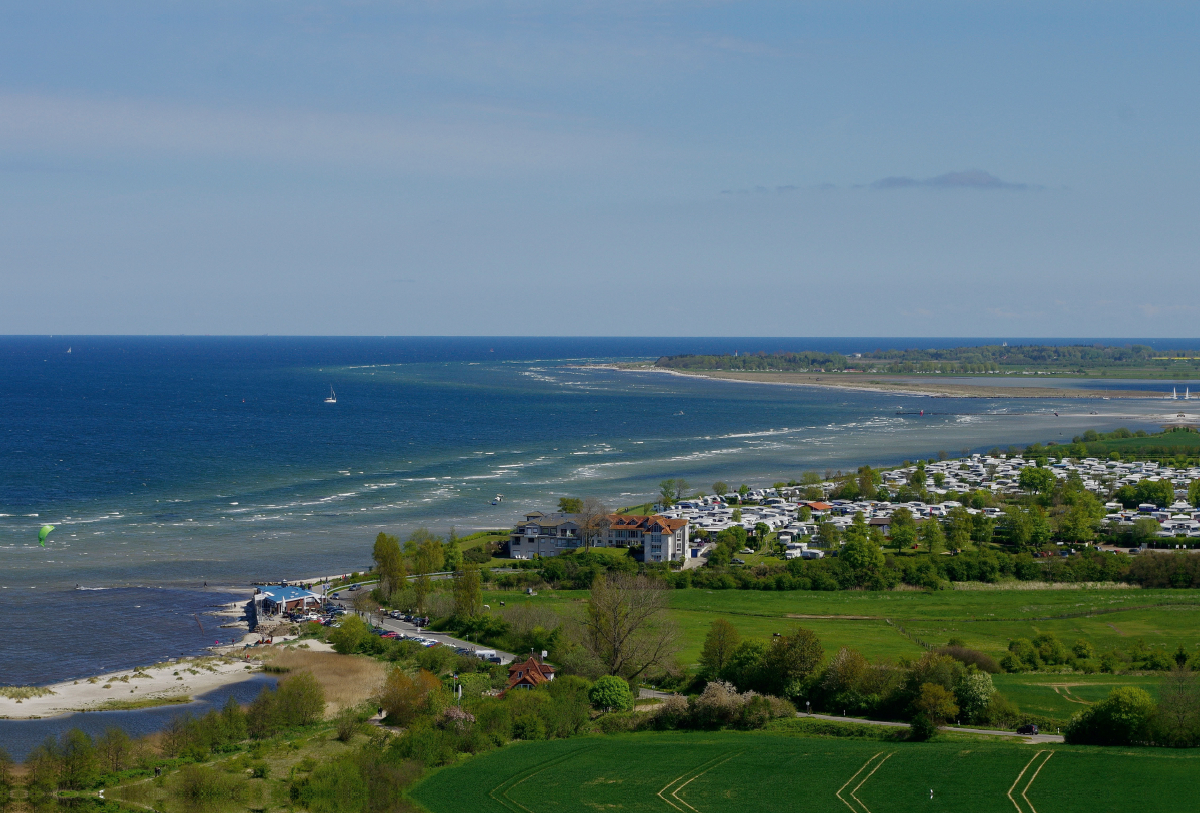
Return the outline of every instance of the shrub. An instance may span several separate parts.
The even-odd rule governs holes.
[[[245,780],[230,774],[205,766],[190,764],[184,766],[173,779],[170,789],[173,795],[192,804],[205,807],[223,802],[236,802],[245,798],[247,787]]]
[[[1107,745],[1127,745],[1147,741],[1150,735],[1149,726],[1155,711],[1155,702],[1144,690],[1134,687],[1119,687],[1111,692],[1107,698],[1088,709],[1074,715],[1064,732],[1067,743]]]
[[[995,691],[991,676],[985,672],[974,672],[963,675],[955,689],[954,695],[963,717],[972,722],[980,721],[986,713]]]
[[[935,651],[940,654],[944,654],[967,666],[974,665],[984,672],[995,674],[1001,672],[1001,666],[991,655],[960,645],[948,645]]]
[[[398,666],[388,676],[379,702],[386,713],[389,723],[395,725],[406,725],[414,720],[418,714],[440,704],[438,695],[445,692],[439,680],[429,671],[422,669],[414,676],[410,676]]]
[[[588,693],[588,698],[592,706],[607,711],[627,711],[634,708],[634,697],[628,683],[619,677],[609,675],[602,677],[594,683]]]
[[[279,724],[285,727],[293,727],[313,724],[321,720],[324,715],[325,700],[323,688],[311,673],[304,672],[284,679],[278,685],[276,701],[276,712]]]
[[[513,721],[512,728],[514,738],[522,740],[542,740],[546,738],[546,728],[542,718],[535,712],[529,711],[517,716]]]

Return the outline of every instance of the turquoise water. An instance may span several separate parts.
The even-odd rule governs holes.
[[[699,488],[716,481],[767,483],[817,470],[897,463],[906,458],[1065,438],[1089,428],[1153,427],[1166,402],[955,399],[738,383],[581,367],[587,362],[685,352],[809,348],[851,351],[887,346],[933,346],[934,340],[828,339],[242,339],[65,337],[0,339],[0,562],[0,600],[9,632],[0,642],[0,684],[42,683],[127,667],[203,648],[221,634],[210,616],[202,634],[192,615],[229,598],[213,591],[261,581],[339,572],[367,566],[371,541],[380,530],[403,534],[422,524],[439,532],[508,526],[526,510],[551,508],[559,496],[597,495],[615,507],[652,498],[663,477],[683,477]],[[44,550],[35,543],[41,523],[57,525]],[[338,403],[323,403],[332,385]]]

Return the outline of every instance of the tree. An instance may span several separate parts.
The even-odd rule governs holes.
[[[606,674],[618,676],[630,681],[635,680],[649,669],[666,663],[678,650],[676,630],[666,619],[667,588],[660,582],[643,575],[610,572],[594,580],[583,623],[583,642],[586,648],[600,664]]]
[[[1051,525],[1044,509],[1039,505],[1034,505],[1029,512],[1030,520],[1030,544],[1035,549],[1040,549],[1049,543],[1052,533]]]
[[[973,526],[973,517],[964,507],[955,507],[950,510],[947,521],[947,542],[950,550],[957,553],[964,550],[968,550],[971,546],[971,534]]]
[[[390,597],[392,593],[405,585],[406,572],[403,557],[397,537],[380,532],[376,538],[373,551],[373,556],[380,579],[380,592],[386,598]]]
[[[996,691],[990,673],[977,671],[964,674],[955,688],[954,696],[960,711],[968,721],[973,722],[980,720],[985,714]]]
[[[824,657],[824,651],[819,639],[811,630],[797,627],[790,633],[773,638],[764,660],[764,665],[769,684],[776,694],[783,697],[794,697],[803,693],[804,681],[814,673]]]
[[[1058,519],[1058,534],[1064,540],[1070,542],[1083,542],[1091,540],[1105,513],[1105,509],[1096,497],[1088,492],[1083,492],[1074,498],[1074,501]]]
[[[892,540],[896,547],[897,551],[911,547],[917,540],[916,525],[910,510],[906,508],[896,508],[892,514],[890,528]]]
[[[14,787],[15,783],[14,771],[15,763],[10,754],[4,749],[0,747],[0,801],[8,801],[8,795]]]
[[[358,651],[363,644],[368,641],[371,635],[369,628],[359,617],[347,615],[342,617],[341,624],[329,632],[329,640],[335,652],[342,654],[352,654]]]
[[[463,559],[455,529],[451,527],[447,540],[443,546],[443,551],[444,569],[451,572],[456,572],[461,568]]]
[[[741,499],[744,499],[751,489],[748,485],[743,483],[739,487],[737,491]]]
[[[578,498],[563,497],[558,500],[558,510],[565,514],[578,514],[582,509],[582,500]]]
[[[576,520],[585,550],[598,543],[606,528],[610,511],[604,503],[595,497],[587,497],[582,502]]]
[[[599,678],[592,686],[588,692],[588,699],[593,707],[607,711],[628,711],[634,709],[634,695],[627,681],[613,675],[607,675]]]
[[[1154,723],[1155,739],[1159,744],[1180,747],[1194,746],[1200,741],[1200,686],[1193,671],[1182,665],[1178,665],[1165,675],[1159,687],[1159,699]]]
[[[797,511],[797,520],[802,523],[807,523],[811,522],[812,516],[812,509],[807,505],[801,505]]]
[[[944,548],[945,538],[939,521],[935,518],[931,517],[921,524],[918,529],[918,535],[921,541],[925,546],[928,553],[934,554],[940,553]]]
[[[736,628],[725,619],[719,618],[712,622],[705,639],[699,661],[701,674],[711,680],[721,677],[733,654],[740,644],[740,636]]]
[[[1027,466],[1022,468],[1018,477],[1018,484],[1028,492],[1038,494],[1046,494],[1052,491],[1056,478],[1051,470],[1037,466]]]
[[[457,618],[465,620],[482,614],[483,608],[480,569],[477,564],[468,564],[455,576],[453,591],[455,609],[454,613]]]
[[[436,537],[431,536],[419,543],[414,556],[414,571],[419,575],[425,575],[441,571],[444,565],[444,551],[441,541]]]
[[[97,753],[102,766],[102,770],[106,772],[117,773],[128,767],[133,745],[131,738],[125,731],[115,726],[109,726],[96,742]]]
[[[674,480],[674,502],[678,502],[684,499],[687,495],[691,487],[687,480],[682,478],[678,478]]]
[[[885,561],[884,554],[874,540],[865,534],[861,536],[856,535],[844,545],[839,555],[844,564],[852,571],[857,585],[867,585],[871,583],[884,567]]]
[[[712,485],[713,493],[719,496],[724,496],[730,489],[728,484],[723,481],[718,481]]]
[[[663,506],[670,507],[676,500],[676,482],[674,478],[662,480],[659,485],[660,490],[659,501]]]
[[[92,787],[99,778],[100,764],[93,742],[89,735],[76,727],[62,734],[57,756],[59,760],[59,784],[63,787],[74,789],[84,789]]]
[[[923,716],[936,726],[955,718],[959,712],[959,708],[952,693],[942,686],[934,683],[923,683],[917,698],[914,703],[914,709],[918,715]]]
[[[815,541],[818,545],[831,549],[836,549],[840,540],[840,533],[838,527],[824,516],[818,523]]]
[[[1195,480],[1190,483],[1188,490],[1188,500],[1193,506],[1200,507],[1200,480]]]

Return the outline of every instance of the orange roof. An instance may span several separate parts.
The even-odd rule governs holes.
[[[820,501],[814,501],[805,503],[811,510],[829,510],[833,507],[831,504]]]
[[[607,517],[610,527],[618,529],[626,529],[647,528],[656,523],[672,532],[678,531],[687,525],[687,520],[679,518],[668,518],[657,515],[626,515],[612,514]]]
[[[504,692],[517,686],[532,688],[542,683],[552,679],[555,672],[554,668],[538,661],[532,655],[528,660],[522,663],[513,662],[509,666],[510,678]]]

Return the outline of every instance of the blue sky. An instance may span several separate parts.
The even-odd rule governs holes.
[[[166,2],[82,4],[43,1],[0,4],[0,333],[314,334],[1196,336],[1198,240],[1198,5],[1178,3],[631,2]]]

